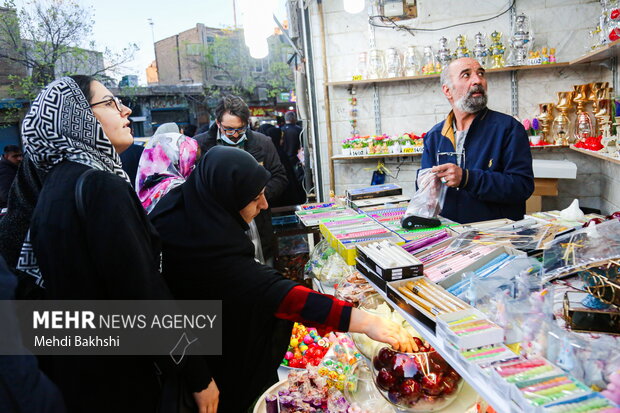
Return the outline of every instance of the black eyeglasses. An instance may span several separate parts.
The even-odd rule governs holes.
[[[227,136],[234,136],[236,132],[237,133],[241,136],[246,132],[247,128],[247,126],[242,128],[234,129],[236,128],[226,128],[220,125],[220,128],[223,133]]]
[[[122,107],[124,106],[122,102],[119,98],[115,97],[111,97],[111,98],[103,100],[104,101],[97,102],[90,105],[91,108],[97,105],[108,103],[112,101],[115,105],[117,110],[122,113]]]

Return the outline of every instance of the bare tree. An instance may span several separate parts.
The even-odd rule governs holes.
[[[46,85],[57,76],[78,73],[105,77],[105,73],[117,69],[123,64],[131,60],[138,49],[135,44],[130,44],[119,53],[114,54],[107,48],[101,60],[101,54],[88,49],[94,48],[94,42],[89,40],[94,23],[93,16],[94,12],[91,7],[85,7],[72,0],[32,0],[18,11],[14,0],[4,0],[4,10],[0,10],[0,58],[5,58],[18,63],[28,69],[30,76],[29,83],[36,86]]]

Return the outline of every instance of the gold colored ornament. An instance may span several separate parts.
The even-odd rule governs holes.
[[[551,124],[554,118],[553,113],[554,103],[544,103],[539,105],[539,110],[540,114],[537,117],[541,125],[542,139],[547,142],[550,142],[549,137],[549,133]]]
[[[569,140],[572,141],[571,125],[568,113],[572,106],[572,102],[573,92],[558,92],[558,102],[556,107],[560,113],[555,118],[553,122],[552,134],[555,145],[569,145]]]

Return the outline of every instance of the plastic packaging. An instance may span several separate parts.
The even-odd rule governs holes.
[[[557,238],[546,246],[543,258],[543,282],[547,282],[553,279],[570,274],[579,268],[603,263],[611,259],[620,258],[620,220],[611,220],[586,227]]]
[[[305,268],[304,279],[315,278],[328,287],[332,287],[347,277],[351,276],[352,270],[334,248],[327,243],[327,240],[323,240],[316,245]]]
[[[582,221],[585,219],[585,215],[579,207],[579,200],[575,199],[570,206],[560,212],[560,217],[565,220],[570,221]]]
[[[417,226],[439,226],[440,222],[436,218],[441,212],[445,198],[447,188],[430,168],[419,170],[417,181],[418,189],[412,198],[406,211],[401,221],[403,228],[409,228]],[[408,222],[414,222],[409,225]]]
[[[362,356],[357,350],[352,340],[348,335],[340,333],[331,333],[328,338],[332,344],[329,350],[320,363],[318,373],[326,379],[328,387],[335,387],[340,390],[344,390],[345,384],[352,382],[346,378],[352,373],[352,366],[358,362]]]

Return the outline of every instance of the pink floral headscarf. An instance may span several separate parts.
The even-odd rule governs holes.
[[[140,159],[136,179],[137,194],[147,213],[151,212],[159,200],[172,189],[184,183],[186,179],[194,169],[198,152],[198,144],[196,140],[178,133],[166,133],[153,136],[146,145]]]

